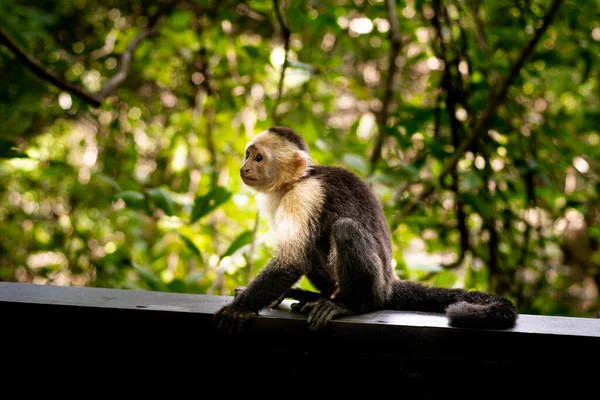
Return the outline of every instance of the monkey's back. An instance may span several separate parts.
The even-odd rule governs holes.
[[[380,202],[365,182],[357,175],[343,168],[320,165],[311,166],[309,176],[319,179],[323,184],[326,196],[322,218],[323,234],[328,235],[328,228],[340,218],[350,218],[360,224],[382,246],[381,250],[390,254],[385,257],[391,257],[391,243],[389,229]]]

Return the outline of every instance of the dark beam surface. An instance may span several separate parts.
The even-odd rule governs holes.
[[[0,282],[0,311],[3,325],[1,343],[37,340],[41,342],[62,342],[67,346],[85,346],[87,354],[103,357],[152,354],[168,358],[173,362],[193,359],[197,363],[215,366],[213,380],[223,376],[222,371],[243,371],[245,377],[297,378],[324,381],[338,377],[364,380],[365,376],[395,380],[433,393],[442,387],[431,383],[446,384],[467,379],[489,383],[520,380],[538,386],[535,377],[573,389],[600,373],[600,319],[521,315],[515,328],[501,331],[451,328],[444,315],[412,312],[382,311],[333,321],[321,331],[311,333],[303,316],[291,314],[288,300],[278,310],[263,310],[258,317],[252,319],[245,334],[237,337],[224,337],[215,332],[212,316],[222,306],[230,301],[232,297],[93,288],[47,286]],[[510,390],[504,385],[495,390]]]

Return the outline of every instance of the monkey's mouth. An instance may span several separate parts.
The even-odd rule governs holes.
[[[241,177],[244,183],[250,185],[254,184],[259,181],[256,179],[241,175]]]

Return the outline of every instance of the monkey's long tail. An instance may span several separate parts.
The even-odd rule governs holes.
[[[505,329],[513,327],[518,317],[518,312],[510,300],[500,296],[476,291],[468,291],[461,289],[453,289],[428,286],[414,282],[398,280],[393,285],[393,292],[386,308],[398,310],[406,310],[436,312],[445,313],[451,326],[469,328]]]

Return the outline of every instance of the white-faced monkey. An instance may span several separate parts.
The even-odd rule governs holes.
[[[445,312],[451,326],[501,329],[513,327],[519,313],[507,298],[476,291],[433,287],[398,279],[393,271],[391,236],[381,205],[368,186],[356,175],[341,168],[312,164],[306,142],[290,128],[273,127],[256,136],[246,147],[245,160],[239,172],[244,183],[259,193],[261,209],[270,215],[278,246],[277,253],[259,273],[249,286],[215,314],[217,328],[223,332],[233,333],[239,331],[250,317],[266,306],[279,304],[286,296],[300,300],[292,309],[307,314],[310,329],[318,329],[334,318],[384,309]],[[320,294],[290,288],[304,275],[319,290]]]

